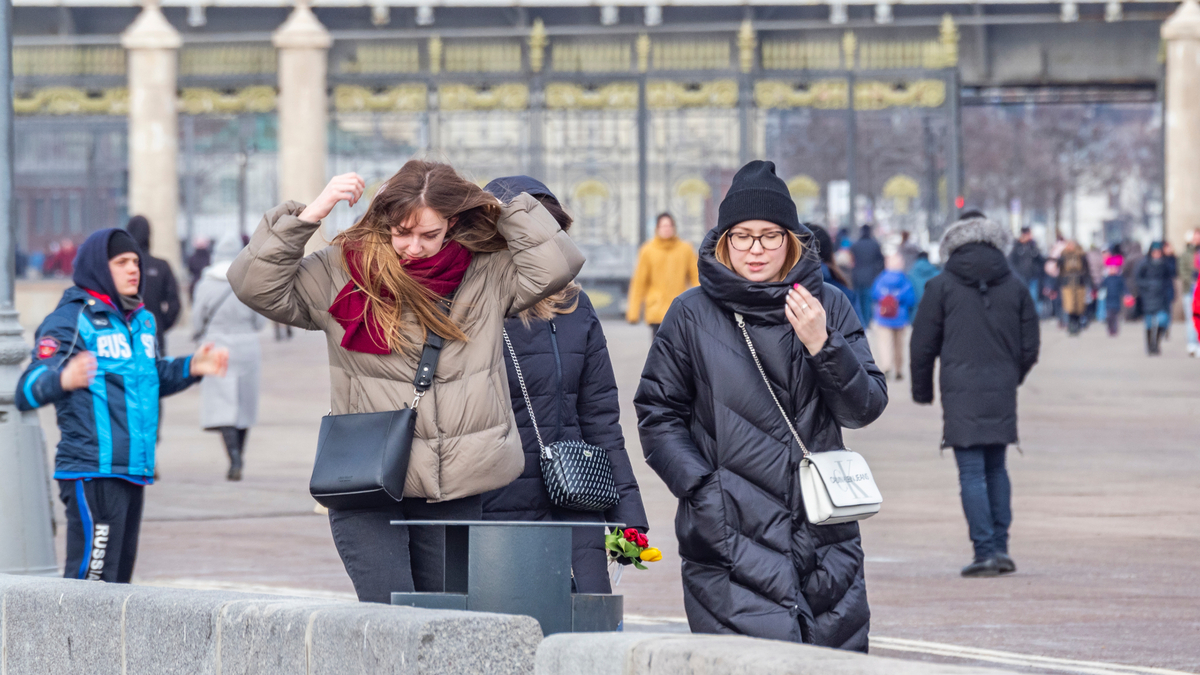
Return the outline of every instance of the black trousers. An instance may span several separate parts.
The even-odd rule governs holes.
[[[118,478],[98,478],[85,480],[59,480],[60,496],[65,506],[67,521],[65,578],[93,580],[129,584],[135,565],[143,507],[144,487]]]
[[[360,601],[390,604],[392,592],[442,592],[444,588],[445,544],[445,528],[436,526],[392,526],[390,520],[482,520],[482,500],[479,495],[445,502],[429,503],[421,499],[406,499],[390,508],[360,510],[330,510],[329,519],[334,542]]]

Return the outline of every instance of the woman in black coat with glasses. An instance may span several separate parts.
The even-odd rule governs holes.
[[[863,427],[879,417],[888,402],[884,375],[874,363],[861,325],[845,294],[823,281],[819,258],[807,243],[812,235],[799,223],[794,202],[770,162],[754,161],[739,170],[719,210],[718,225],[706,236],[699,253],[700,287],[683,293],[672,305],[651,348],[635,400],[645,458],[680,501],[676,519],[686,612],[693,633],[734,633],[866,652],[869,617],[858,523],[814,525],[806,519],[797,478],[801,452],[752,357],[734,314],[741,314],[766,374],[800,437],[812,453],[843,448],[841,429]]]

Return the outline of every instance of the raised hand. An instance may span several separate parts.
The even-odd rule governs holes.
[[[355,205],[362,196],[365,189],[365,181],[357,174],[352,172],[334,177],[315,200],[305,208],[299,216],[302,221],[314,223],[318,223],[327,217],[337,203],[344,200],[351,206]]]
[[[805,346],[809,354],[815,354],[822,349],[828,338],[826,323],[826,313],[820,302],[803,286],[799,284],[795,284],[788,294],[786,301],[785,314],[798,337]]]
[[[77,354],[69,360],[61,371],[60,380],[61,387],[65,392],[88,387],[95,376],[97,369],[97,361],[92,353],[85,351]]]
[[[190,375],[195,376],[215,376],[224,377],[227,371],[229,358],[228,348],[218,348],[211,342],[203,345],[193,354],[190,364]]]

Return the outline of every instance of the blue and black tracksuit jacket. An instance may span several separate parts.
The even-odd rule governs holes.
[[[180,391],[201,379],[189,376],[191,356],[179,359],[159,356],[154,315],[142,307],[127,315],[77,285],[66,291],[56,309],[46,318],[36,332],[33,359],[18,382],[16,397],[19,410],[29,410],[55,403],[61,438],[57,449],[54,478],[62,480],[114,477],[149,485],[154,474],[160,398]],[[61,370],[72,356],[85,350],[92,352],[97,361],[97,373],[89,387],[67,392],[60,385]]]

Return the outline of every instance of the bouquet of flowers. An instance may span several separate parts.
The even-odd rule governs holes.
[[[605,547],[609,553],[610,558],[619,562],[623,558],[630,562],[638,569],[643,570],[647,569],[642,562],[656,562],[662,559],[662,554],[660,550],[649,546],[648,537],[633,528],[623,530],[615,529],[605,536]]]

